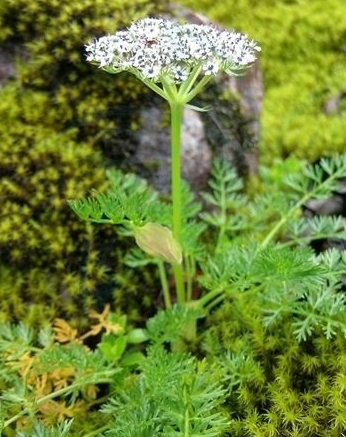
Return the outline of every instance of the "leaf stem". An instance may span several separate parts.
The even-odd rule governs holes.
[[[56,391],[52,392],[47,395],[40,398],[36,400],[33,404],[37,407],[49,400],[53,399],[57,397],[62,396],[75,389],[89,384],[104,383],[108,383],[112,382],[111,376],[113,376],[115,372],[114,370],[106,371],[95,373],[92,380],[89,378],[81,378],[76,382],[68,386]],[[6,421],[4,421],[2,425],[2,429],[6,428],[6,427],[15,422],[20,418],[25,415],[30,413],[30,407],[25,407],[24,409]]]
[[[262,242],[259,248],[262,249],[266,247],[281,228],[283,226],[288,222],[294,212],[310,199],[314,197],[314,195],[320,191],[321,187],[328,186],[330,182],[334,180],[342,177],[343,173],[337,172],[332,174],[322,182],[315,187],[310,191],[303,196],[288,212],[285,216],[280,219],[271,231]]]
[[[168,309],[172,307],[171,299],[168,284],[166,272],[164,265],[164,262],[161,260],[157,260],[157,264],[159,269],[160,278],[163,294],[166,309]]]
[[[224,300],[225,297],[223,293],[217,297],[206,305],[205,307],[206,313],[209,313],[213,307],[214,308],[217,305]]]
[[[195,261],[192,256],[187,255],[185,259],[186,270],[187,282],[186,298],[187,302],[191,301],[192,299],[193,284],[193,280],[195,273],[196,268],[195,265]]]
[[[83,437],[89,437],[100,436],[101,433],[106,430],[109,429],[109,424],[107,424],[95,430],[83,435]]]
[[[214,298],[218,298],[218,296],[223,294],[225,290],[224,289],[224,285],[220,285],[220,286],[213,290],[209,292],[198,300],[197,302],[198,304],[201,308],[205,308],[207,304],[209,305],[210,303]]]

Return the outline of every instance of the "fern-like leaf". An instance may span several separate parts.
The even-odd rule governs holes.
[[[47,427],[42,423],[36,423],[33,428],[33,429],[27,432],[21,431],[17,432],[17,437],[64,437],[68,436],[72,424],[72,420],[67,420],[55,427]]]

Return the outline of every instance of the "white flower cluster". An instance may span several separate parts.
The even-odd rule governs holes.
[[[260,50],[259,46],[242,34],[234,32],[222,31],[207,25],[183,24],[160,18],[146,18],[132,24],[127,30],[119,31],[114,35],[105,36],[95,40],[86,46],[87,60],[111,72],[116,72],[127,70],[143,78],[157,82],[164,76],[168,77],[176,83],[181,83],[185,81],[194,67],[200,64],[202,72],[206,75],[214,75],[221,71],[231,74],[252,64],[256,58],[256,52]]]

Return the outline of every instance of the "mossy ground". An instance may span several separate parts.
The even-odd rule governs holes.
[[[345,396],[346,382],[343,370],[346,362],[345,339],[342,333],[332,340],[328,340],[322,332],[317,332],[306,341],[298,342],[295,337],[289,317],[271,329],[264,328],[262,321],[263,310],[254,299],[248,299],[246,294],[237,294],[235,298],[225,303],[210,317],[204,335],[204,348],[209,360],[219,362],[226,373],[226,385],[228,385],[228,405],[231,421],[230,432],[233,437],[269,437],[273,436],[294,437],[327,437],[333,435],[343,435],[346,429],[346,409]]]

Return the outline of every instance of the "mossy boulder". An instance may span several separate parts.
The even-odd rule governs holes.
[[[165,6],[165,2],[141,0],[120,1],[86,0],[76,2],[48,0],[27,2],[20,0],[16,2],[5,0],[0,4],[0,58],[5,61],[1,69],[0,110],[0,196],[2,200],[0,227],[0,320],[18,320],[41,324],[55,316],[75,317],[74,323],[82,323],[90,308],[112,296],[114,289],[118,290],[116,300],[121,301],[121,289],[128,286],[118,270],[119,280],[114,279],[113,270],[122,252],[117,252],[117,241],[113,230],[88,226],[78,220],[67,205],[67,199],[83,196],[93,189],[105,188],[105,168],[114,164],[113,155],[117,142],[113,140],[119,128],[119,121],[115,115],[124,101],[135,101],[146,92],[139,82],[125,76],[114,77],[93,68],[85,62],[83,45],[93,37],[112,32],[136,19],[155,13]],[[129,126],[132,119],[128,117]]]
[[[346,3],[342,0],[330,0],[327,8],[324,0],[262,0],[228,0],[216,3],[211,0],[181,0],[180,3],[206,14],[215,20],[225,25],[245,32],[251,37],[258,41],[262,48],[260,61],[263,69],[265,91],[262,120],[261,159],[267,163],[272,162],[278,156],[285,157],[293,152],[299,157],[314,161],[322,156],[346,151],[346,138],[344,134],[346,127],[346,109],[345,100],[341,99],[333,111],[328,111],[328,102],[345,93],[346,73],[345,39],[346,23],[343,18],[346,14]]]

